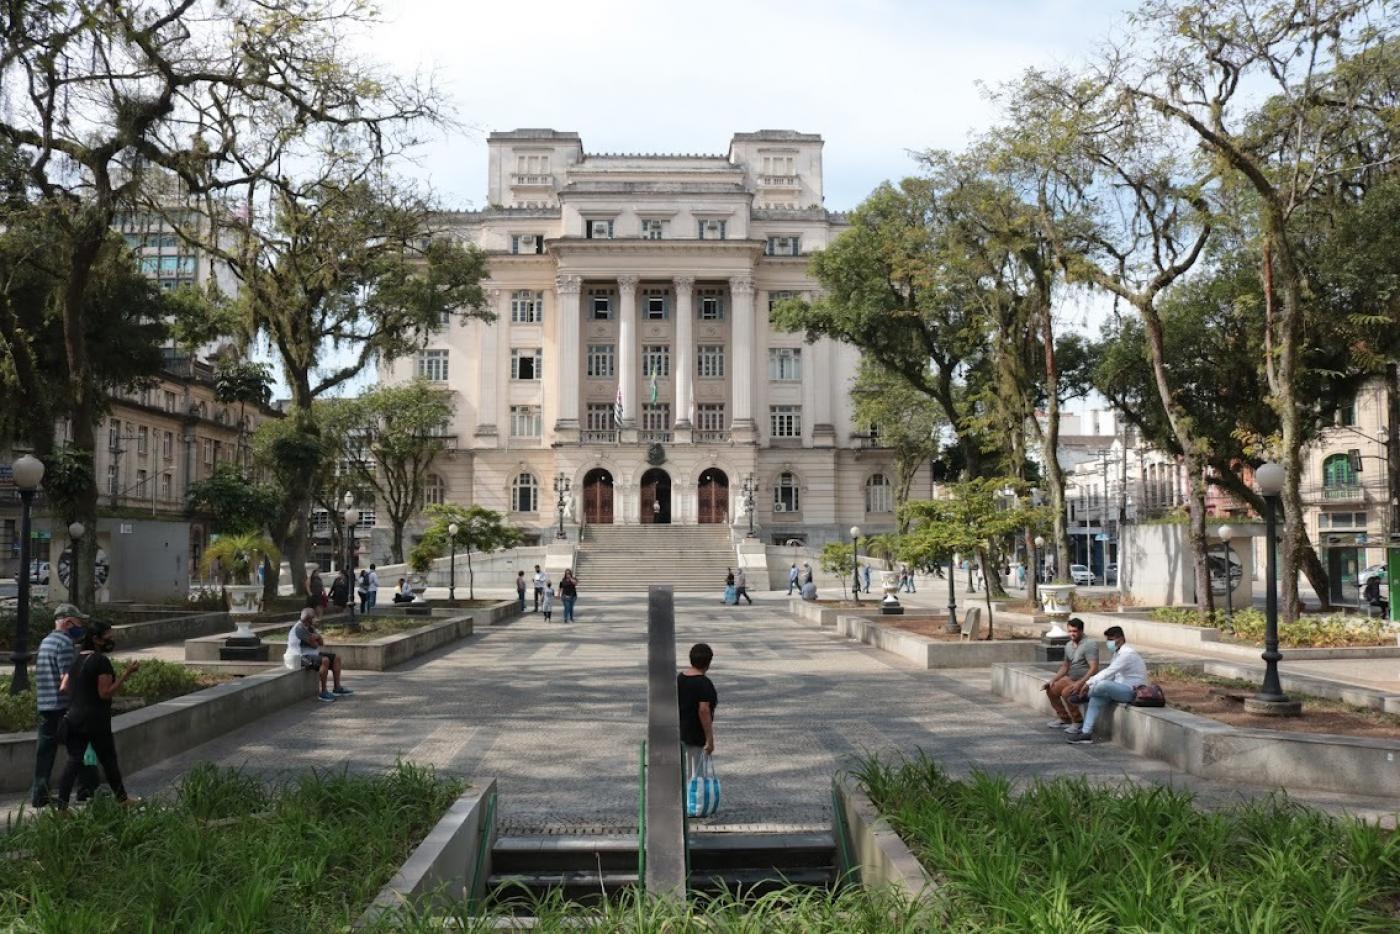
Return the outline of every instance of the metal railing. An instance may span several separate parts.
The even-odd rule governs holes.
[[[1324,486],[1322,491],[1324,500],[1333,501],[1359,501],[1365,498],[1365,490],[1361,485],[1355,484],[1339,484],[1341,485]]]
[[[617,431],[613,429],[605,430],[585,430],[581,432],[581,443],[616,443],[617,439]]]
[[[637,885],[639,891],[645,891],[646,869],[646,807],[647,743],[645,738],[640,745],[639,792],[638,825]]]
[[[513,174],[512,179],[512,185],[549,185],[553,183],[553,175],[529,174]]]
[[[770,187],[799,187],[799,177],[796,175],[761,175],[759,184]]]
[[[731,435],[730,431],[726,430],[716,430],[712,431],[704,430],[696,430],[692,435],[694,443],[728,443]]]
[[[644,443],[668,443],[672,441],[673,433],[669,431],[644,430],[639,432],[639,440]]]

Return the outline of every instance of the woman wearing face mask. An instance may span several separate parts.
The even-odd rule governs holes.
[[[123,785],[111,727],[111,700],[125,681],[140,666],[138,661],[128,662],[120,676],[116,675],[109,654],[115,647],[110,624],[95,620],[90,622],[82,640],[82,650],[62,682],[61,690],[69,695],[71,703],[63,725],[63,740],[68,756],[58,789],[58,806],[66,809],[87,746],[91,744],[116,799],[127,805],[139,799],[129,798]]]

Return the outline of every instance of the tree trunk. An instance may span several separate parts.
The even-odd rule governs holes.
[[[403,545],[406,520],[395,516],[391,516],[392,535],[391,550],[391,555],[395,564],[400,564],[404,562],[404,550]]]
[[[1285,471],[1285,483],[1282,495],[1284,510],[1284,544],[1281,550],[1282,622],[1297,620],[1300,611],[1298,576],[1307,537],[1300,486],[1302,478],[1302,455],[1305,413],[1297,392],[1301,331],[1302,299],[1302,276],[1287,240],[1283,220],[1270,211],[1266,213],[1268,235],[1275,248],[1274,254],[1282,287],[1282,317],[1277,338],[1277,383],[1273,388],[1273,402],[1280,421],[1283,466]]]
[[[472,562],[470,546],[468,546],[466,557],[467,556],[469,581],[469,600],[474,601],[474,571]]]
[[[1189,522],[1188,527],[1188,536],[1194,558],[1194,575],[1197,609],[1204,614],[1214,614],[1214,603],[1208,558],[1210,543],[1207,531],[1206,498],[1206,483],[1203,463],[1192,450],[1183,456],[1184,468],[1188,474],[1189,492],[1187,500]]]
[[[98,534],[98,490],[96,472],[96,432],[100,411],[87,382],[88,358],[84,317],[82,313],[92,269],[106,235],[110,213],[100,221],[95,210],[90,210],[74,220],[74,238],[69,271],[63,294],[63,333],[70,391],[72,398],[73,447],[91,458],[86,484],[76,497],[74,518],[89,530],[74,549],[74,559],[70,572],[79,592],[89,594],[91,605],[96,606],[98,593],[95,583],[95,570]]]
[[[1054,343],[1052,316],[1048,304],[1041,313],[1042,338],[1046,379],[1047,415],[1043,456],[1053,515],[1053,538],[1057,575],[1067,574],[1070,562],[1065,495],[1065,476],[1057,457],[1061,418],[1059,397],[1058,372]]]

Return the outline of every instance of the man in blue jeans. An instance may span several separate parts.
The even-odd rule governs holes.
[[[1089,697],[1087,709],[1080,730],[1068,732],[1067,741],[1073,744],[1093,744],[1093,727],[1102,711],[1111,703],[1127,703],[1133,699],[1134,689],[1149,682],[1149,675],[1145,662],[1137,651],[1127,645],[1123,629],[1115,624],[1104,631],[1104,638],[1112,657],[1109,665],[1092,675],[1086,683]]]

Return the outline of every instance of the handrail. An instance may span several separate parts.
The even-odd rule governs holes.
[[[845,868],[838,874],[837,885],[841,884],[855,869],[850,852],[849,829],[847,825],[840,797],[838,784],[840,776],[833,776],[831,791],[834,827],[833,832],[837,838],[837,842],[841,855],[841,866]]]
[[[481,875],[485,862],[485,855],[491,833],[494,828],[494,818],[498,793],[497,789],[493,787],[488,798],[485,812],[478,833],[477,850],[471,887],[465,894],[469,914],[476,906],[476,893],[481,881]]]
[[[638,854],[637,863],[638,891],[645,891],[646,863],[646,784],[647,762],[647,743],[645,738],[640,745],[639,790],[638,833]]]

